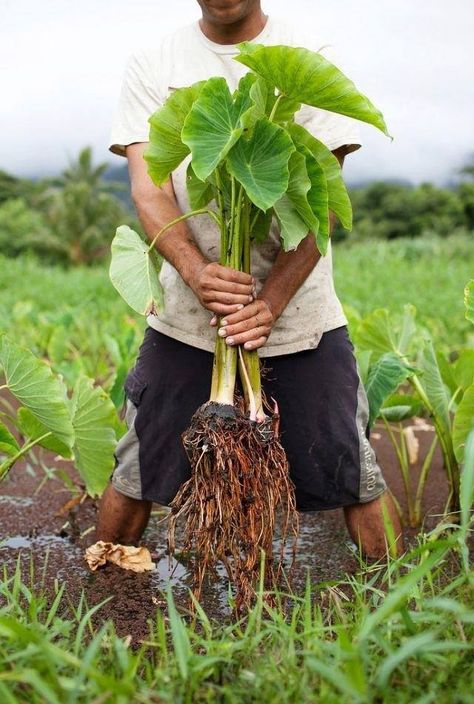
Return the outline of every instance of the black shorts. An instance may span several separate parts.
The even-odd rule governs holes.
[[[267,397],[277,399],[281,417],[281,441],[287,455],[294,484],[298,509],[302,511],[329,509],[373,500],[385,491],[386,486],[368,438],[368,409],[365,391],[359,376],[351,342],[345,326],[323,334],[317,349],[264,359],[263,387]],[[193,413],[209,398],[213,355],[170,338],[148,327],[135,366],[126,379],[125,388],[127,403],[126,419],[128,431],[119,441],[116,450],[116,465],[112,478],[113,485],[120,492],[133,498],[149,500],[165,505],[170,504],[181,484],[190,477],[190,466],[181,441],[181,435],[188,427]]]

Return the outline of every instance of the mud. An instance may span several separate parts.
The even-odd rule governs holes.
[[[84,549],[95,540],[94,530],[98,503],[87,497],[71,507],[71,489],[64,484],[61,475],[70,477],[77,487],[78,499],[81,494],[80,480],[70,463],[55,460],[50,454],[43,453],[44,468],[32,461],[17,465],[0,485],[0,564],[5,565],[11,574],[18,559],[22,562],[25,581],[52,592],[56,583],[66,583],[67,602],[76,603],[83,589],[89,606],[110,598],[94,617],[97,623],[112,617],[120,635],[130,634],[136,643],[145,638],[149,631],[148,620],[153,619],[157,608],[165,602],[167,586],[171,583],[178,606],[184,611],[191,582],[186,557],[178,555],[169,569],[166,553],[166,526],[162,519],[166,514],[166,509],[155,507],[143,541],[150,549],[157,566],[153,572],[135,574],[111,565],[95,573],[88,572],[83,556]],[[300,539],[293,580],[295,590],[303,589],[308,572],[313,583],[335,580],[358,569],[358,560],[345,528],[342,510],[302,514]],[[447,485],[439,451],[437,450],[426,489],[424,504],[424,529],[432,527],[444,509],[447,498]],[[208,614],[217,619],[224,619],[230,612],[228,601],[228,586],[223,569],[206,581],[201,602]],[[403,485],[393,450],[385,434],[376,428],[373,444],[390,488],[404,507]],[[432,432],[418,432],[421,460],[426,452],[433,437]],[[419,464],[414,467],[413,478],[417,477],[420,468]],[[291,561],[291,555],[285,555],[287,566]],[[413,536],[413,530],[407,530],[407,536]],[[177,541],[179,547],[181,537],[178,531]]]

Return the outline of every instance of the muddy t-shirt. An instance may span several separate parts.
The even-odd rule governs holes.
[[[238,52],[237,46],[216,44],[205,36],[197,22],[177,31],[159,42],[156,47],[136,53],[130,57],[126,70],[118,108],[111,133],[110,151],[125,156],[125,147],[130,144],[149,141],[149,117],[167,98],[173,90],[213,76],[225,77],[232,91],[248,69],[232,59]],[[276,323],[265,346],[259,349],[260,356],[268,357],[296,352],[316,347],[323,333],[346,324],[346,319],[334,289],[331,248],[320,260],[293,297]],[[164,261],[160,275],[164,293],[164,306],[161,313],[148,316],[147,323],[158,331],[175,339],[204,350],[213,351],[216,332],[209,324],[211,314],[201,306],[193,291],[186,285],[174,267]],[[361,144],[357,124],[353,119],[322,110],[305,106],[296,114],[296,121],[304,126],[331,150],[347,144],[354,150]],[[264,28],[253,42],[269,45],[281,44],[318,50],[321,46],[315,38],[307,39],[285,22],[269,17]],[[274,220],[268,240],[262,244],[252,244],[251,270],[260,290],[280,249],[278,226]],[[220,234],[216,224],[207,216],[198,216],[186,221],[203,253],[210,261],[219,261]],[[183,213],[190,210],[186,187],[186,170],[190,156],[171,175],[178,205]],[[334,62],[330,50],[321,48],[321,53]]]

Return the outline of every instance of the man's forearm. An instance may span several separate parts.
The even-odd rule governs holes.
[[[295,251],[286,252],[281,249],[258,297],[262,299],[269,305],[275,320],[280,316],[297,291],[317,264],[321,256],[317,248],[314,235],[310,232]],[[334,216],[330,212],[330,231],[334,223]]]
[[[157,239],[155,246],[158,251],[179,273],[188,286],[198,270],[207,264],[208,260],[204,257],[185,222],[181,222],[171,228]],[[156,189],[156,193],[139,196],[140,194],[133,196],[137,213],[148,239],[152,241],[158,232],[171,221],[181,216],[182,214],[175,200],[162,190]]]

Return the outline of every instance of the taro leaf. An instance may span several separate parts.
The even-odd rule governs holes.
[[[17,413],[18,426],[22,434],[30,441],[35,441],[49,431],[46,426],[34,416],[32,412],[27,407],[21,407]],[[72,453],[70,447],[53,435],[51,434],[41,440],[38,444],[43,447],[65,458],[72,458]]]
[[[377,309],[364,318],[358,327],[355,335],[357,346],[363,349],[370,349],[375,354],[379,356],[390,351],[396,351],[396,345],[393,336],[393,328],[387,309]]]
[[[412,396],[405,394],[393,394],[383,402],[383,406],[380,411],[380,415],[388,421],[391,422],[398,422],[418,416],[422,412],[423,407],[420,401]]]
[[[320,166],[324,171],[327,183],[328,201],[328,206],[331,211],[335,213],[344,228],[348,230],[352,230],[352,208],[350,200],[342,175],[342,171],[338,160],[326,146],[312,135],[303,127],[297,124],[293,124],[289,126],[289,132],[297,148],[305,147],[309,150]]]
[[[189,148],[192,154],[192,160],[194,171],[198,178],[205,181],[226,156],[243,131],[240,121],[241,114],[250,107],[251,102],[249,97],[248,102],[244,107],[243,98],[234,102],[225,79],[221,77],[214,77],[205,82],[184,123],[181,136],[182,140]]]
[[[464,390],[465,390],[474,383],[474,349],[466,349],[461,352],[453,367],[453,375],[457,386]]]
[[[308,201],[314,215],[318,222],[318,229],[313,231],[316,236],[316,242],[320,253],[324,256],[327,252],[329,241],[330,230],[328,200],[328,187],[325,173],[310,151],[304,147],[301,148],[305,158],[307,172],[310,179],[311,187],[308,193]]]
[[[450,437],[449,395],[444,384],[431,339],[427,338],[420,358],[421,372],[419,379],[424,390],[438,422],[446,436]]]
[[[265,117],[257,121],[249,139],[240,139],[228,155],[228,170],[243,186],[250,200],[260,209],[266,211],[273,206],[278,199],[282,197],[288,187],[289,175],[288,161],[295,148],[290,138],[282,128],[270,122]]]
[[[87,491],[91,496],[99,495],[104,490],[114,466],[114,451],[116,443],[114,428],[116,420],[116,415],[114,406],[105,392],[99,387],[94,388],[92,380],[82,376],[76,383],[71,400],[71,407],[72,421],[75,433],[75,442],[73,447],[75,463],[85,483]]]
[[[283,245],[285,251],[295,250],[299,244],[308,234],[308,226],[299,214],[294,204],[286,194],[275,203],[274,208],[275,214],[278,220],[280,235]]]
[[[467,438],[469,434],[474,428],[474,384],[467,388],[460,402],[455,415],[453,425],[453,443],[455,455],[458,462],[462,462],[464,458],[464,451]]]
[[[251,222],[253,222],[251,234],[251,237],[254,242],[258,244],[265,242],[268,236],[272,222],[273,211],[270,209],[266,212],[253,207],[251,213]]]
[[[387,127],[381,113],[368,98],[359,92],[351,80],[346,77],[339,69],[320,54],[307,49],[284,46],[266,46],[245,42],[239,45],[240,54],[234,59],[247,66],[277,88],[283,95],[296,101],[358,119],[373,125],[388,135]]]
[[[205,82],[201,81],[188,87],[178,89],[173,92],[161,108],[156,111],[149,119],[150,127],[150,142],[143,156],[148,164],[148,173],[156,185],[162,185],[189,153],[189,148],[181,141],[181,133],[185,119]]]
[[[48,343],[47,352],[48,359],[52,362],[53,365],[59,365],[66,359],[68,355],[71,338],[70,331],[63,326],[59,325],[53,329],[53,330]]]
[[[473,323],[474,323],[474,279],[469,281],[464,290],[465,315],[466,319]]]
[[[289,161],[289,181],[287,190],[283,198],[275,203],[274,209],[280,223],[280,232],[285,251],[294,250],[309,231],[318,232],[319,223],[311,208],[307,197],[311,184],[306,167],[306,161],[303,155],[296,151],[291,154]]]
[[[416,315],[417,311],[415,306],[408,304],[404,306],[404,314],[402,320],[402,325],[400,335],[397,343],[397,347],[400,354],[404,355],[407,354],[410,344],[416,332]]]
[[[14,436],[10,432],[6,426],[0,420],[0,453],[3,453],[7,455],[12,456],[16,454],[20,448]]]
[[[66,389],[60,378],[54,376],[49,366],[43,361],[38,359],[28,350],[15,344],[5,336],[1,336],[0,341],[0,363],[3,367],[7,385],[10,391],[22,405],[26,406],[39,421],[60,440],[69,446],[72,445],[74,434],[68,409]]]
[[[400,357],[390,351],[381,357],[370,368],[366,384],[366,390],[369,403],[369,424],[371,427],[379,414],[382,406],[387,397],[394,393],[401,383],[407,379],[412,373],[413,369],[404,363]]]
[[[192,210],[196,210],[206,207],[214,197],[214,190],[212,184],[206,181],[203,181],[196,176],[191,162],[190,162],[187,169],[186,180],[187,191],[189,200]]]
[[[126,225],[118,227],[111,246],[112,255],[109,273],[111,281],[118,292],[131,308],[142,315],[158,312],[162,308],[163,296],[161,285],[159,281],[159,270],[161,266],[161,259],[154,248],[149,251],[149,247],[137,233]]]

